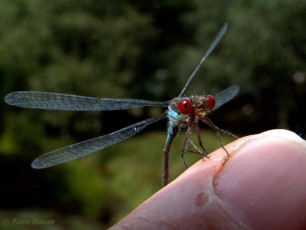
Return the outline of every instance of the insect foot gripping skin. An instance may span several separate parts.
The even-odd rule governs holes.
[[[199,130],[198,121],[200,121],[207,124],[215,130],[220,141],[222,147],[228,155],[227,151],[224,147],[222,139],[220,133],[224,133],[231,136],[236,137],[236,136],[227,131],[221,129],[216,126],[212,122],[207,116],[209,112],[219,107],[233,98],[239,91],[239,87],[235,86],[234,86],[222,91],[214,96],[209,95],[186,97],[181,97],[175,98],[169,103],[167,114],[169,122],[168,123],[168,134],[166,144],[164,150],[164,166],[163,185],[165,186],[168,182],[168,156],[172,142],[175,137],[180,129],[188,128],[187,129],[181,153],[181,157],[184,164],[186,168],[188,167],[184,159],[184,155],[185,151],[200,154],[202,158],[208,155],[209,153],[202,143]],[[195,130],[196,132],[198,143],[201,149],[196,146],[191,139],[192,130]],[[190,145],[197,151],[190,150]]]
[[[208,95],[188,97],[182,97],[182,95],[200,67],[213,50],[225,33],[227,29],[227,24],[226,22],[208,49],[200,62],[188,79],[178,97],[170,101],[164,101],[164,102],[136,99],[123,98],[119,99],[111,98],[98,98],[67,94],[32,91],[18,91],[9,93],[5,98],[6,103],[17,107],[51,110],[91,111],[105,111],[131,109],[147,106],[151,106],[168,107],[168,110],[161,115],[138,122],[109,134],[64,147],[58,149],[44,154],[35,159],[30,166],[37,169],[50,167],[77,159],[96,151],[106,148],[131,137],[139,132],[151,124],[165,118],[169,119],[168,134],[164,151],[164,159],[163,186],[167,185],[169,176],[168,169],[168,158],[171,145],[173,140],[180,129],[187,128],[187,130],[181,153],[181,157],[185,166],[187,165],[183,157],[185,150],[189,151],[190,144],[202,158],[209,153],[202,144],[199,133],[198,120],[207,124],[215,130],[221,143],[222,148],[227,152],[223,145],[220,133],[224,133],[234,136],[230,133],[220,129],[211,122],[206,115],[209,112],[218,108],[232,99],[239,92],[239,86],[234,86],[230,87],[213,96]],[[197,133],[199,145],[205,154],[190,140],[191,133],[194,128]]]

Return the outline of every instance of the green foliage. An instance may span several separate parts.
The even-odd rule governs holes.
[[[179,85],[183,85],[186,78],[192,71],[196,63],[200,59],[224,21],[228,21],[229,27],[227,34],[200,70],[187,91],[199,93],[203,92],[203,85],[205,92],[216,92],[229,85],[236,84],[240,85],[243,104],[238,125],[243,129],[249,127],[249,132],[259,132],[264,129],[275,128],[288,128],[305,136],[306,124],[303,118],[306,114],[303,110],[302,100],[306,95],[305,63],[306,41],[304,30],[306,17],[305,16],[306,5],[299,0],[291,1],[286,0],[278,1],[247,1],[235,0],[233,1],[218,1],[219,3],[208,1],[195,1],[195,10],[185,16],[186,22],[191,25],[197,24],[194,37],[195,44],[189,45],[182,49],[179,62],[174,64],[177,68],[177,76],[181,76]],[[248,120],[246,125],[242,125],[245,120]]]
[[[1,0],[0,5],[0,92],[2,99],[9,91],[20,90],[49,91],[85,95],[96,97],[128,97],[155,100],[168,100],[176,96],[225,21],[230,24],[227,33],[199,71],[187,89],[186,94],[214,93],[235,83],[241,87],[240,97],[212,114],[213,119],[220,128],[230,128],[234,133],[249,134],[273,128],[288,128],[304,136],[306,132],[304,101],[306,94],[305,71],[306,40],[305,36],[306,4],[298,0],[247,1],[243,0],[217,1],[171,1],[103,1],[91,0],[83,1],[37,0],[29,1]],[[49,169],[35,171],[30,169],[30,162],[40,154],[79,141],[85,140],[112,131],[141,119],[152,112],[156,115],[161,113],[160,109],[142,109],[116,113],[46,111],[14,108],[1,103],[0,119],[0,158],[2,182],[0,197],[6,197],[0,202],[2,210],[35,209],[51,210],[59,216],[77,215],[109,225],[121,218],[155,192],[161,188],[162,152],[166,137],[165,126],[162,131],[148,132],[80,160]],[[174,142],[171,152],[171,181],[184,171],[179,155],[184,134],[181,134]],[[210,151],[220,146],[215,134],[204,132],[203,141]],[[69,217],[74,229],[84,229],[82,221],[78,222],[74,217]],[[189,165],[199,159],[195,154],[185,156]]]

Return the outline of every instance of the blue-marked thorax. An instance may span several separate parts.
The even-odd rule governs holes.
[[[186,127],[189,120],[189,116],[181,113],[178,110],[176,104],[170,104],[168,107],[167,115],[168,119],[168,132],[169,134],[173,134],[173,129],[177,129]]]

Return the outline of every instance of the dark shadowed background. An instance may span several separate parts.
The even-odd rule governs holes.
[[[185,82],[200,60],[219,30],[225,22],[229,23],[229,29],[219,44],[201,68],[185,93],[191,95],[206,93],[213,94],[232,85],[240,85],[240,94],[232,101],[211,114],[210,118],[221,128],[228,130],[239,136],[252,134],[275,128],[290,129],[305,138],[306,126],[305,100],[306,96],[305,80],[306,34],[306,3],[298,0],[244,1],[240,0],[220,1],[197,0],[191,1],[178,0],[148,1],[118,1],[102,0],[72,1],[48,0],[23,1],[1,0],[0,8],[0,98],[14,90],[33,90],[76,94],[95,97],[132,98],[155,100],[168,100],[178,95]],[[161,114],[162,108],[150,108],[109,112],[90,112],[48,111],[16,108],[8,105],[1,99],[0,126],[0,226],[5,225],[6,229],[55,229],[101,229],[113,224],[161,188],[162,152],[166,137],[166,121],[158,122],[132,138],[109,148],[72,162],[42,170],[35,170],[30,167],[31,160],[44,153],[74,143],[106,134],[145,118]],[[185,170],[179,155],[184,136],[182,132],[171,148],[170,171],[172,180]],[[221,145],[214,132],[202,126],[204,144],[211,152]],[[200,158],[187,153],[186,160],[190,164]],[[226,143],[234,140],[229,137],[223,137]]]

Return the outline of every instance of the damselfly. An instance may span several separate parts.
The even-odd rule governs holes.
[[[190,76],[177,98],[167,101],[161,102],[137,99],[94,98],[90,97],[66,94],[34,91],[18,91],[9,93],[5,98],[5,103],[16,106],[26,108],[81,111],[104,111],[130,109],[147,106],[152,106],[167,107],[168,109],[161,115],[141,121],[109,134],[67,146],[47,153],[40,156],[33,161],[31,165],[34,168],[39,169],[53,166],[76,159],[91,153],[113,145],[126,139],[136,134],[149,125],[165,118],[169,119],[168,130],[168,134],[164,150],[164,158],[163,187],[168,183],[168,156],[172,142],[181,128],[187,128],[185,138],[181,152],[181,157],[185,166],[187,167],[184,157],[184,152],[187,151],[198,153],[203,157],[208,155],[208,152],[202,144],[199,132],[198,121],[204,122],[215,130],[220,141],[222,148],[227,152],[223,145],[220,133],[225,133],[234,136],[230,133],[215,126],[207,116],[209,112],[218,108],[232,99],[239,92],[239,86],[234,86],[230,87],[220,92],[214,96],[208,95],[185,97],[183,94],[199,68],[210,54],[227,30],[227,22],[222,28],[206,52],[201,61]],[[191,139],[191,135],[193,128],[196,132],[198,141],[200,148],[195,145]],[[190,150],[191,145],[195,151]]]

